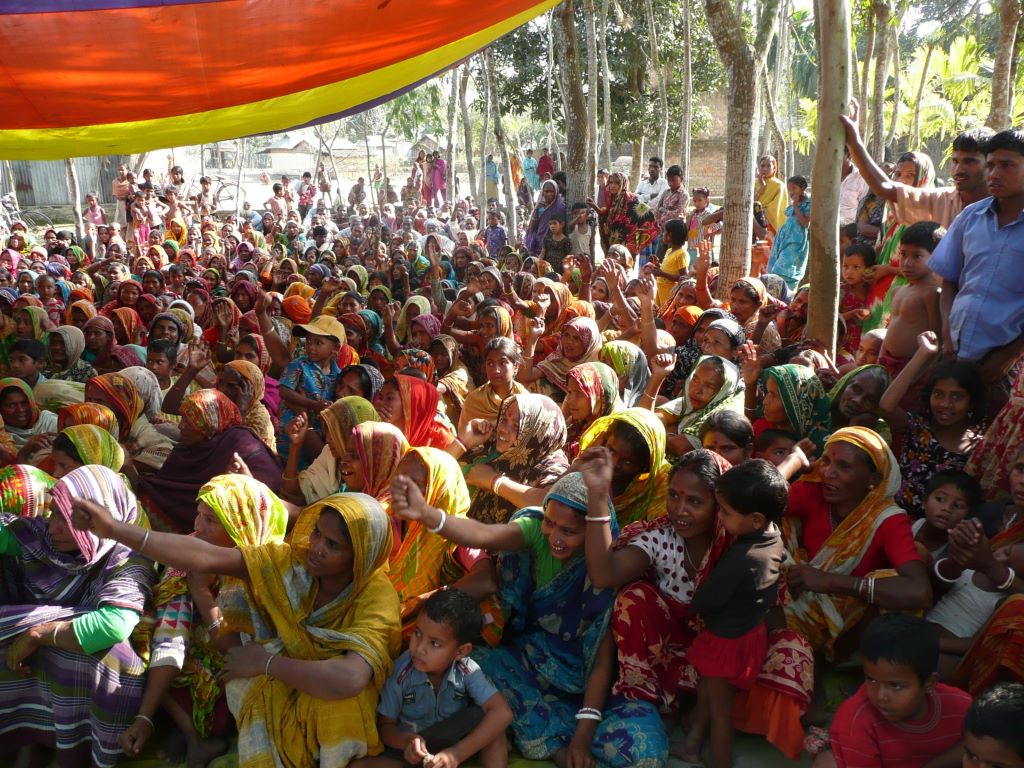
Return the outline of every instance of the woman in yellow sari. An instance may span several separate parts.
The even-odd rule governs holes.
[[[658,417],[648,409],[628,408],[596,420],[582,436],[579,449],[580,453],[592,445],[603,445],[612,451],[614,458],[614,472],[612,481],[613,503],[618,520],[624,525],[641,520],[651,520],[666,514],[666,497],[671,466],[666,460],[666,430]]]
[[[899,611],[927,610],[932,605],[932,593],[926,570],[914,546],[909,519],[893,498],[901,485],[901,473],[894,455],[879,434],[865,427],[848,427],[837,430],[826,442],[822,456],[811,471],[791,487],[788,507],[783,523],[790,550],[797,564],[790,567],[786,578],[794,598],[785,608],[788,627],[804,636],[816,650],[823,650],[829,659],[834,657],[836,640],[860,622],[871,603],[882,610]]]
[[[785,211],[789,203],[785,182],[777,176],[778,168],[777,160],[772,155],[765,155],[758,160],[758,173],[755,183],[755,200],[761,203],[768,221],[772,238],[786,221]]]
[[[116,522],[106,509],[92,502],[75,502],[74,527],[124,543],[151,558],[177,568],[234,577],[247,582],[255,642],[230,650],[225,665],[228,703],[239,729],[239,768],[345,766],[358,757],[379,754],[383,748],[376,726],[376,708],[380,692],[400,647],[399,601],[385,568],[392,545],[391,526],[383,509],[373,498],[360,494],[338,494],[305,508],[287,542],[234,548],[216,546],[192,537],[155,532]]]
[[[396,550],[390,559],[389,576],[399,595],[402,605],[403,635],[411,632],[420,607],[431,594],[445,586],[457,587],[473,597],[481,600],[495,593],[498,588],[494,564],[483,551],[459,546],[430,531],[420,523],[393,518],[397,537]],[[411,449],[404,455],[392,475],[406,475],[420,488],[429,505],[444,510],[449,517],[465,517],[470,505],[469,492],[457,460],[445,451],[428,447]]]

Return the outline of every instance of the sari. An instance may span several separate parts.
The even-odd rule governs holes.
[[[1005,599],[985,625],[977,634],[974,641],[954,673],[952,682],[975,696],[998,682],[1008,680],[1024,683],[1024,594],[1011,594]],[[1004,547],[1024,545],[1024,519],[992,537],[989,543],[993,553]]]
[[[1010,397],[974,448],[967,462],[965,471],[979,480],[986,498],[991,500],[1010,496],[1009,476],[1013,461],[1024,445],[1024,366],[1022,366],[1016,376],[1010,392]]]
[[[629,179],[623,172],[612,173],[608,180],[615,179],[619,182],[620,190],[614,197],[609,194],[609,205],[601,223],[602,234],[608,238],[609,245],[622,244],[635,257],[659,235],[659,228],[652,208],[629,190]]]
[[[868,293],[867,304],[870,314],[861,324],[862,334],[886,325],[891,307],[893,288],[908,284],[904,277],[898,274],[882,278],[871,285]],[[906,226],[898,220],[895,204],[885,202],[884,207],[882,228],[879,237],[880,246],[877,253],[876,266],[899,266],[899,245]],[[934,166],[930,157],[922,152],[912,152],[917,169],[914,187],[919,188],[933,186],[935,174]]]
[[[646,356],[640,347],[630,342],[616,340],[606,343],[600,350],[599,357],[602,362],[612,367],[617,375],[620,383],[621,399],[625,407],[635,407],[645,391],[651,375]]]
[[[413,447],[434,447],[444,449],[456,438],[454,428],[438,410],[439,394],[434,385],[413,376],[397,374],[393,377],[399,390],[403,405],[404,421],[402,430]]]
[[[31,465],[10,465],[0,470],[0,507],[4,514],[28,517],[49,517],[50,493],[56,480],[45,472]]]
[[[699,332],[705,332],[711,323],[720,319],[726,319],[735,320],[734,316],[726,310],[719,308],[712,308],[702,311],[694,322],[690,338],[682,345],[675,348],[676,362],[672,372],[666,379],[662,389],[671,397],[677,389],[690,375],[703,353],[701,346],[696,337]]]
[[[33,333],[32,338],[39,341],[46,341],[48,334],[54,327],[49,318],[46,311],[40,306],[26,306],[15,310],[15,314],[19,313],[23,313],[27,315],[33,328]]]
[[[121,333],[125,339],[124,344],[135,344],[137,336],[141,336],[141,343],[145,345],[145,326],[136,310],[128,307],[118,307],[112,311],[110,318],[115,330],[115,340],[117,336],[117,330],[120,329]]]
[[[399,371],[410,369],[422,373],[426,381],[436,386],[436,375],[433,357],[425,350],[409,347],[397,354],[394,359],[394,370]]]
[[[549,179],[542,183],[537,204],[532,213],[524,238],[524,244],[529,254],[534,257],[539,257],[549,230],[549,222],[554,218],[565,220],[567,210],[565,201],[559,190],[557,183]],[[544,204],[544,191],[549,186],[555,191],[555,198],[549,206]]]
[[[305,661],[334,659],[346,653],[357,653],[372,668],[372,682],[356,696],[341,700],[319,700],[274,678],[264,675],[228,682],[226,689],[229,707],[238,725],[239,768],[271,768],[279,764],[307,768],[317,765],[344,766],[354,759],[383,751],[375,723],[378,697],[400,647],[398,598],[387,576],[387,559],[392,548],[391,525],[379,503],[364,494],[338,494],[308,507],[298,519],[287,543],[240,547],[249,576],[248,592],[255,638],[270,652]],[[318,584],[304,567],[310,533],[325,508],[338,512],[346,525],[354,552],[353,581],[336,599],[316,610],[313,606]]]
[[[182,400],[179,410],[182,422],[203,436],[199,442],[191,444],[177,443],[157,473],[140,478],[138,492],[157,529],[175,532],[190,531],[194,522],[195,500],[199,489],[212,478],[229,472],[235,453],[245,462],[254,478],[262,482],[277,494],[282,486],[281,469],[272,451],[249,429],[242,425],[241,413],[228,397],[216,390],[204,389],[188,395]]]
[[[58,380],[75,382],[84,384],[91,377],[97,375],[96,370],[87,362],[81,359],[82,355],[85,350],[85,337],[81,329],[70,325],[63,325],[54,329],[51,333],[60,337],[64,344],[66,359],[63,369],[50,369],[47,374],[47,380]]]
[[[102,467],[86,466],[75,470],[53,485],[51,509],[63,518],[79,550],[69,554],[54,549],[45,518],[0,514],[0,524],[17,544],[18,552],[0,558],[4,578],[0,582],[0,645],[6,652],[9,642],[32,626],[53,621],[68,621],[108,605],[141,615],[155,579],[152,564],[123,545],[71,527],[72,501],[87,498],[104,506],[118,522],[135,523],[138,515],[135,498],[114,472]],[[145,664],[127,639],[89,653],[42,646],[31,657],[32,674],[28,679],[4,669],[0,674],[0,716],[5,738],[56,747],[59,765],[87,764],[104,768],[115,766],[123,755],[117,737],[131,724],[141,701],[145,679]]]
[[[390,558],[389,577],[397,592],[402,603],[403,633],[411,632],[413,619],[422,601],[420,597],[460,578],[466,572],[454,556],[459,547],[436,533],[432,533],[421,523],[412,521],[398,522],[398,530],[401,535]],[[470,495],[457,460],[446,452],[435,448],[411,448],[427,468],[427,483],[424,492],[425,504],[444,510],[449,517],[465,517],[470,505]]]
[[[582,437],[580,443],[580,452],[592,445],[603,445],[607,433],[618,423],[624,423],[633,429],[647,445],[650,461],[647,471],[638,474],[623,492],[613,497],[612,501],[619,518],[625,525],[640,520],[648,520],[660,517],[666,513],[666,497],[671,466],[666,460],[666,434],[664,426],[655,414],[648,409],[628,408],[596,420]]]
[[[324,433],[326,444],[319,455],[308,468],[299,473],[298,483],[307,505],[327,496],[341,492],[344,482],[340,472],[339,459],[347,453],[356,426],[365,422],[379,422],[379,416],[373,405],[366,399],[356,396],[348,396],[340,399],[320,413],[319,417]]]
[[[221,684],[218,679],[223,666],[223,656],[214,644],[193,603],[184,570],[168,567],[154,591],[156,618],[153,634],[150,668],[172,665],[182,672],[173,682],[174,687],[187,691],[193,723],[201,736],[207,737],[213,728],[215,706],[222,695]],[[236,547],[283,543],[288,517],[287,510],[279,499],[263,484],[245,475],[229,474],[215,477],[200,488],[197,499],[212,510]],[[214,592],[226,626],[221,631],[226,633],[250,630],[244,583],[236,579],[220,576]]]
[[[55,413],[48,411],[41,411],[35,400],[32,389],[22,379],[14,378],[2,378],[0,382],[0,402],[8,391],[16,389],[22,393],[28,401],[29,415],[29,424],[25,427],[15,427],[9,424],[3,424],[3,428],[9,436],[15,447],[19,449],[23,448],[31,438],[37,435],[56,432],[57,420]]]
[[[764,372],[764,382],[769,376],[776,382],[790,426],[790,430],[797,441],[806,438],[811,439],[820,451],[823,447],[827,438],[831,404],[821,381],[809,367],[792,364],[768,367]]]
[[[400,344],[412,344],[410,321],[408,314],[409,306],[416,306],[419,310],[419,315],[429,315],[431,312],[430,300],[423,296],[413,296],[407,299],[400,312],[397,321],[395,331],[396,337]]]
[[[529,393],[528,389],[517,381],[512,381],[508,397],[501,397],[494,389],[493,385],[489,382],[470,391],[465,398],[458,423],[460,429],[473,419],[483,419],[496,424],[498,414],[504,402],[508,399],[515,396]]]
[[[553,559],[545,542],[544,547],[501,553],[499,597],[506,620],[503,645],[496,648],[475,647],[472,656],[506,699],[514,714],[511,728],[517,747],[527,759],[542,760],[566,746],[575,730],[575,717],[601,645],[609,629],[615,590],[595,588],[589,581],[583,551],[562,565],[550,582],[539,584],[536,576],[541,559]],[[635,766],[653,768],[667,764],[668,741],[656,708],[648,702],[608,698],[591,747],[599,766]],[[587,510],[587,492],[580,473],[571,473],[556,482],[544,500],[544,507],[553,499],[584,515]],[[540,527],[543,508],[528,508],[518,511],[511,520],[525,529]],[[618,531],[614,510],[610,509],[613,538]]]
[[[821,570],[846,575],[853,573],[881,525],[891,517],[906,514],[893,500],[901,485],[900,469],[891,450],[877,433],[865,427],[848,427],[835,431],[826,444],[845,442],[865,451],[884,480],[875,487],[870,488],[858,506],[836,526],[819,551],[811,559],[799,544],[800,534],[799,525],[788,515],[783,522],[789,550],[797,563],[806,563]],[[815,649],[823,649],[827,658],[833,659],[836,640],[863,618],[867,604],[858,598],[820,593],[804,592],[785,606],[787,626],[807,639]],[[815,467],[800,479],[798,483],[821,483],[820,471]]]
[[[687,658],[688,648],[704,625],[690,609],[692,594],[705,581],[732,541],[718,516],[714,517],[711,543],[701,563],[691,563],[697,572],[688,592],[679,592],[660,580],[661,572],[685,573],[686,542],[675,534],[673,521],[666,515],[656,519],[634,523],[625,528],[615,543],[615,549],[633,545],[646,552],[658,547],[658,557],[651,557],[652,569],[660,569],[654,580],[642,579],[620,589],[612,616],[620,673],[612,692],[627,699],[647,701],[663,709],[672,709],[680,692],[697,694],[700,674]],[[787,629],[769,631],[767,656],[752,689],[738,692],[733,707],[733,726],[742,731],[762,734],[792,760],[797,760],[803,748],[804,732],[800,720],[810,704],[814,681],[812,649],[802,637]],[[732,466],[716,454],[711,454],[721,474]],[[779,602],[784,603],[784,593],[780,589]]]
[[[685,435],[693,448],[702,448],[700,432],[703,425],[712,414],[721,411],[730,411],[740,414],[744,413],[744,384],[738,366],[724,358],[713,356],[704,356],[697,362],[698,367],[704,360],[717,359],[724,369],[724,376],[722,385],[709,402],[701,408],[694,408],[690,396],[693,373],[686,379],[682,396],[661,406],[657,410],[679,417],[676,427],[677,434]]]
[[[517,405],[520,415],[517,437],[509,449],[500,454],[491,446],[491,451],[476,463],[487,464],[497,472],[506,475],[514,481],[537,488],[545,487],[555,482],[568,469],[568,461],[563,450],[566,439],[566,428],[564,418],[557,404],[548,397],[531,393],[510,396],[502,403],[496,421],[500,421],[505,410],[513,403]],[[489,491],[475,489],[468,517],[485,523],[506,522],[516,509],[514,504]]]
[[[562,334],[567,329],[571,328],[577,332],[585,348],[583,353],[578,358],[570,358],[565,355],[561,339],[556,350],[535,366],[543,373],[543,377],[549,383],[545,386],[540,378],[531,383],[531,390],[545,395],[545,390],[562,397],[567,389],[567,375],[569,370],[579,364],[598,361],[603,341],[599,328],[593,319],[585,317],[577,317],[568,321],[558,333]]]
[[[375,498],[387,512],[390,508],[390,485],[401,459],[411,448],[403,433],[392,425],[385,422],[370,421],[362,423],[354,428],[351,441],[362,470],[364,481],[362,492]],[[400,521],[392,520],[393,528],[398,529]]]
[[[459,358],[459,345],[453,337],[445,334],[439,334],[432,340],[430,347],[441,345],[449,357],[450,367],[442,374],[438,372],[437,387],[445,389],[440,399],[446,414],[453,424],[459,422],[463,406],[472,385],[468,368]]]
[[[886,368],[877,364],[869,364],[856,367],[842,376],[828,393],[830,404],[830,413],[833,417],[830,421],[830,429],[835,414],[838,410],[843,393],[855,377],[868,370],[876,370],[882,376],[885,383],[883,390],[891,384],[891,379]],[[883,437],[887,443],[892,444],[891,431],[887,423],[879,416],[871,428]]]
[[[581,437],[595,420],[621,410],[624,406],[619,397],[619,378],[614,369],[602,362],[580,364],[567,373],[567,381],[575,383],[589,400],[591,417],[583,422],[567,421],[567,441],[566,454],[571,463],[579,453]]]
[[[90,424],[80,424],[66,427],[60,432],[70,440],[82,464],[103,466],[115,472],[120,472],[125,460],[125,455],[123,449],[110,432],[102,427]]]
[[[267,445],[272,451],[276,451],[276,439],[274,425],[269,412],[262,401],[264,396],[264,374],[256,365],[244,360],[234,360],[225,364],[223,368],[233,370],[238,374],[242,383],[242,396],[246,404],[243,414],[243,423]]]
[[[89,394],[89,387],[97,388],[118,418],[119,426],[119,440],[132,460],[158,471],[170,455],[175,443],[155,429],[145,414],[146,404],[131,378],[121,373],[108,373],[91,378],[86,385],[87,400],[94,399]]]
[[[97,403],[81,402],[62,406],[57,413],[57,427],[60,432],[71,426],[83,424],[95,425],[109,432],[116,438],[118,429],[117,415],[107,406]]]
[[[100,363],[109,370],[110,363],[116,344],[114,325],[110,319],[102,315],[98,315],[89,319],[82,328],[85,333],[94,328],[103,331],[107,337],[106,347],[99,352],[86,348],[81,357],[89,363]]]

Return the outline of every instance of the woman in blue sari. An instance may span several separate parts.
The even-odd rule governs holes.
[[[541,186],[540,198],[536,207],[533,212],[525,234],[524,243],[531,256],[538,257],[542,250],[544,241],[548,234],[548,225],[551,219],[557,217],[564,221],[566,214],[566,205],[556,182],[547,179]]]
[[[542,508],[523,508],[506,524],[489,525],[467,518],[455,518],[426,505],[419,489],[404,475],[392,481],[392,514],[421,523],[455,543],[500,552],[501,585],[499,594],[506,619],[502,645],[494,649],[478,647],[472,655],[507,700],[515,715],[512,729],[518,749],[531,760],[553,759],[560,765],[581,764],[590,757],[601,767],[637,766],[643,768],[666,765],[669,745],[657,708],[649,702],[627,700],[609,695],[615,676],[615,649],[608,629],[615,591],[591,587],[584,560],[584,535],[589,495],[580,473],[570,473],[558,481],[546,496]],[[607,507],[614,534],[617,530],[613,509]]]

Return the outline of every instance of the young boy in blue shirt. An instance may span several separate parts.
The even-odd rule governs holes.
[[[422,608],[407,651],[400,656],[382,690],[378,708],[378,723],[381,739],[387,748],[382,755],[352,762],[353,768],[399,768],[406,765],[422,765],[426,768],[454,768],[479,752],[484,768],[505,768],[509,762],[505,731],[513,719],[512,711],[503,697],[469,656],[473,640],[480,635],[483,619],[476,600],[460,590],[444,589],[431,596]]]

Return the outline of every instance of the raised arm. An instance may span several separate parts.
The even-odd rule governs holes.
[[[905,431],[908,421],[908,414],[899,404],[911,387],[939,355],[938,339],[935,333],[929,331],[918,335],[918,349],[911,359],[883,394],[879,404],[879,409],[885,421],[889,424],[894,436]]]
[[[92,532],[101,539],[112,539],[131,548],[138,554],[144,555],[161,563],[187,571],[191,570],[248,579],[248,574],[242,554],[238,549],[217,546],[193,537],[154,531],[134,525],[116,521],[105,508],[94,502],[85,500],[74,500],[72,521],[75,529]]]
[[[859,135],[856,122],[858,105],[854,101],[854,110],[851,116],[841,115],[840,119],[846,132],[846,144],[849,149],[852,161],[876,196],[890,202],[897,202],[897,187],[888,177],[883,170],[870,156]]]
[[[391,481],[392,513],[405,520],[419,522],[430,530],[459,545],[493,551],[515,551],[525,548],[525,539],[519,526],[514,524],[487,524],[467,518],[450,516],[443,511],[427,504],[420,490],[411,479],[403,475],[398,475]]]

